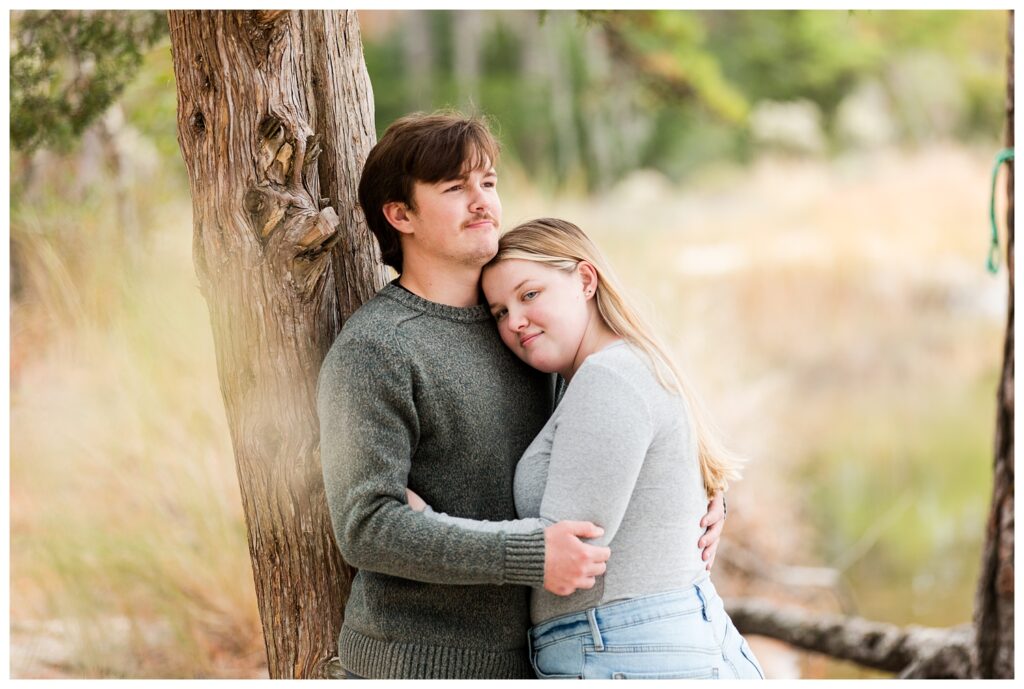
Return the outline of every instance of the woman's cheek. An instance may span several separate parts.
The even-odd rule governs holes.
[[[518,338],[515,334],[510,332],[503,324],[498,325],[500,337],[503,343],[517,355],[521,355],[517,343]]]

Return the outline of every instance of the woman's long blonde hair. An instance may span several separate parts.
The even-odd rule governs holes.
[[[520,224],[501,237],[497,254],[487,265],[492,265],[503,260],[520,259],[537,262],[568,272],[574,272],[581,260],[593,264],[599,278],[595,298],[599,314],[614,333],[646,354],[656,378],[665,389],[685,399],[697,441],[699,462],[706,491],[709,496],[725,491],[729,481],[740,479],[739,465],[744,461],[724,447],[701,402],[654,333],[625,295],[604,256],[579,227],[567,221],[551,218],[541,218]]]

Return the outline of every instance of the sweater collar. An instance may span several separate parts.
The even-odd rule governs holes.
[[[481,304],[469,307],[457,307],[433,302],[425,299],[400,286],[397,278],[380,290],[379,295],[426,314],[460,322],[478,322],[492,319],[487,307]]]

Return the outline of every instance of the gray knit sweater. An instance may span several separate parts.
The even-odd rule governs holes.
[[[642,352],[621,341],[589,356],[576,372],[554,414],[522,456],[515,475],[515,499],[520,521],[483,522],[451,517],[435,507],[427,514],[438,521],[484,532],[526,533],[561,520],[587,520],[604,527],[605,534],[591,542],[612,548],[607,570],[594,588],[563,597],[535,588],[532,598],[532,618],[535,623],[609,602],[685,587],[706,574],[697,543],[703,531],[698,524],[708,504],[697,458],[697,446],[683,400],[659,385]]]
[[[540,528],[516,534],[472,532],[438,522],[408,507],[405,494],[407,485],[442,512],[484,521],[514,518],[512,487],[516,461],[553,411],[555,378],[532,370],[503,347],[486,307],[456,308],[427,301],[391,283],[350,317],[322,364],[318,392],[324,482],[336,540],[345,561],[359,569],[352,586],[339,639],[339,660],[354,674],[374,678],[532,678],[525,647],[530,587],[543,584],[544,539]]]

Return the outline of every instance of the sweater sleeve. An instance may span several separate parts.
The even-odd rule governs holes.
[[[541,518],[554,522],[565,520],[591,521],[604,529],[603,536],[592,541],[595,545],[608,545],[616,535],[630,501],[641,468],[654,435],[654,422],[646,401],[630,380],[607,366],[591,363],[580,368],[568,387],[557,411],[546,483],[540,509]]]
[[[518,584],[542,587],[544,567],[544,533],[538,528],[526,533],[486,533],[462,529],[415,512],[406,504],[405,491],[419,432],[417,413],[413,401],[412,371],[400,348],[382,335],[380,339],[351,338],[331,348],[321,370],[318,388],[318,410],[321,428],[321,457],[326,494],[336,541],[345,560],[354,567],[424,582],[454,584]]]

